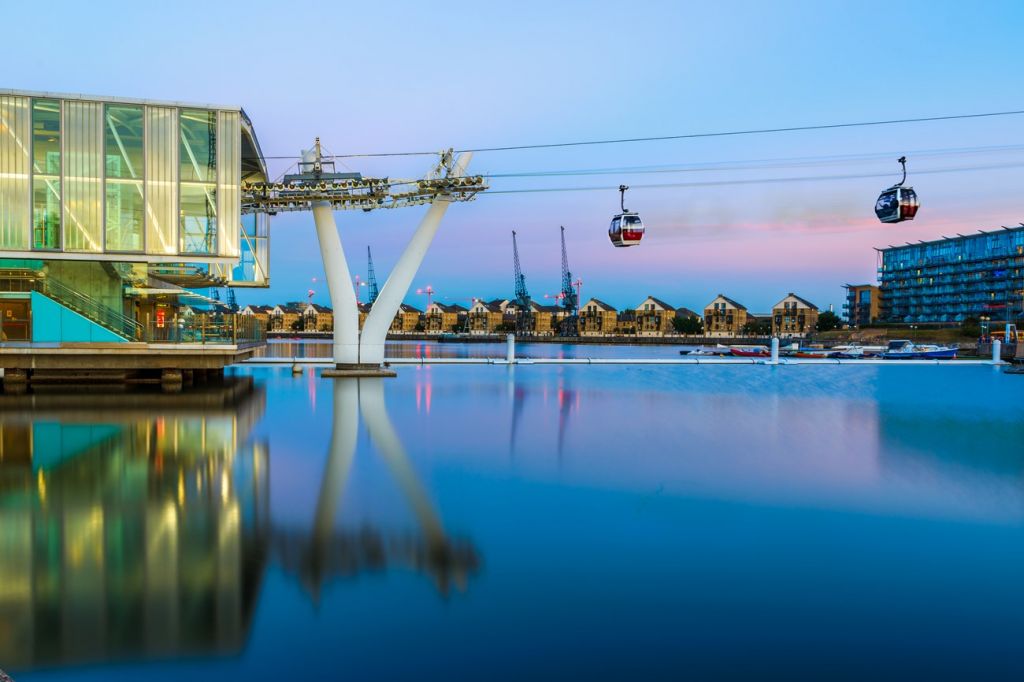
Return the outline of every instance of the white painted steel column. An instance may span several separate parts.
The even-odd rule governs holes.
[[[514,363],[515,359],[515,338],[514,334],[507,334],[506,339],[506,361],[509,363]]]
[[[779,361],[779,351],[780,341],[778,337],[772,337],[771,342],[771,357],[770,364],[776,365]]]
[[[443,198],[439,198],[431,205],[378,295],[364,324],[359,343],[359,363],[381,365],[384,360],[384,346],[387,333],[438,229],[442,218],[451,202]],[[460,155],[455,162],[451,177],[462,177],[473,153],[467,152]]]
[[[992,360],[993,364],[999,364],[1002,362],[1001,357],[1001,341],[998,339],[994,339],[992,343]]]
[[[316,202],[313,206],[313,213],[333,311],[333,359],[336,364],[357,364],[359,360],[358,308],[350,274],[330,202]]]

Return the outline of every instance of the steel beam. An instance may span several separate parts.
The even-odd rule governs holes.
[[[387,332],[413,280],[450,204],[451,199],[439,198],[431,205],[385,283],[366,320],[359,341],[359,364],[382,364],[384,360],[384,349]],[[471,151],[460,155],[454,165],[451,177],[462,177],[472,157]]]

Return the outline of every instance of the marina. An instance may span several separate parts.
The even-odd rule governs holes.
[[[1024,672],[1016,652],[1024,595],[1017,578],[1024,565],[1020,451],[1008,446],[1024,437],[1018,380],[976,364],[906,368],[891,364],[805,366],[780,377],[733,365],[710,366],[698,373],[661,365],[408,366],[394,379],[319,380],[309,369],[296,377],[285,367],[247,365],[229,370],[222,387],[187,388],[178,394],[0,396],[0,537],[5,623],[0,659],[14,679],[235,679],[252,673],[287,677],[301,659],[305,677],[327,677],[342,663],[350,677],[403,677],[434,668],[494,679],[523,679],[543,655],[551,677],[569,674],[559,661],[572,660],[575,674],[673,677],[682,651],[693,675],[767,673],[810,675],[827,661],[841,660],[850,676],[868,675],[880,657],[902,674],[969,677],[977,660],[995,661],[1011,677]],[[909,630],[930,655],[903,663],[895,647]],[[815,640],[815,652],[794,664],[776,644]],[[624,400],[637,408],[627,428],[619,418]],[[594,642],[625,638],[637,645],[594,648]],[[975,636],[979,621],[991,627],[984,638]]]

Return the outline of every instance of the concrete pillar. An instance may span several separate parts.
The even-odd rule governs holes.
[[[183,371],[179,369],[163,369],[161,373],[161,386],[164,392],[173,393],[180,392],[183,384]]]
[[[28,371],[24,369],[5,369],[3,376],[3,389],[5,393],[16,395],[20,395],[27,392],[28,382]]]
[[[1001,355],[1001,348],[1002,344],[999,339],[994,339],[992,343],[992,362],[995,364],[999,364],[1002,362]]]
[[[439,227],[441,220],[451,202],[440,196],[431,205],[378,295],[366,320],[361,334],[358,363],[379,365],[383,363],[386,334]],[[453,166],[452,177],[462,177],[473,155],[467,152],[460,155]]]
[[[775,365],[779,364],[779,351],[780,341],[778,337],[772,337],[771,342],[771,353],[770,364]]]
[[[507,334],[506,339],[506,361],[511,364],[515,362],[515,338],[514,334]]]

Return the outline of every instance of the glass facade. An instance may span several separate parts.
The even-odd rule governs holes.
[[[144,191],[143,187],[144,159],[144,116],[142,107],[108,104],[105,108],[104,133],[105,165],[105,200],[106,250],[111,251],[142,251],[144,228]]]
[[[55,249],[60,248],[61,210],[60,178],[61,174],[61,101],[36,99],[32,105],[32,169],[33,173],[32,190],[32,248],[37,249]]]
[[[240,191],[241,159],[241,140],[240,117],[238,112],[220,111],[217,115],[217,127],[218,131],[216,155],[218,159],[216,174],[218,193],[218,215],[220,224],[218,252],[225,255],[239,256],[241,195]]]
[[[146,117],[147,136],[145,142],[145,176],[146,250],[148,254],[169,255],[177,254],[178,201],[177,181],[178,155],[178,109],[152,106],[147,108]]]
[[[103,105],[96,102],[76,101],[70,100],[65,102],[64,122],[65,150],[63,183],[64,223],[64,238],[63,247],[65,251],[99,253],[103,251],[104,232],[103,227],[104,198],[103,183]]]
[[[65,96],[0,89],[0,258],[25,258],[102,260],[115,262],[193,264],[217,273],[234,285],[267,286],[268,216],[262,212],[242,217],[242,181],[266,181],[266,169],[250,121],[241,110],[98,97]]]
[[[20,96],[0,95],[0,248],[14,250],[25,250],[29,247],[32,199],[31,180],[31,117],[30,98]]]
[[[880,251],[881,318],[887,322],[922,323],[955,323],[971,317],[1012,320],[1024,316],[1024,226],[919,244],[891,248]]]
[[[217,242],[217,112],[202,110],[182,110],[180,114],[180,220],[181,252],[189,254],[207,254],[216,252]]]

